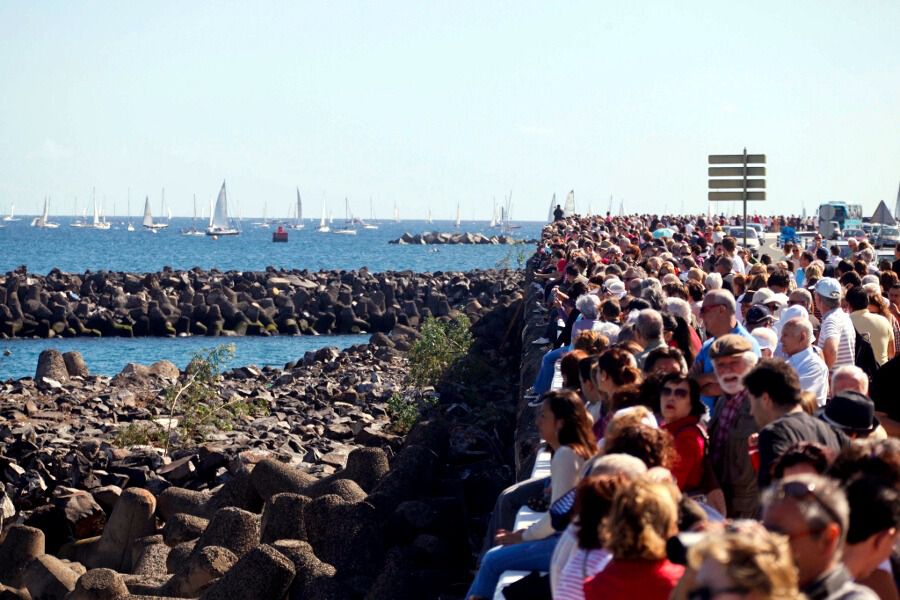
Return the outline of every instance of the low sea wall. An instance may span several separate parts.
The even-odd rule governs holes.
[[[428,315],[439,317],[450,314],[452,306],[488,306],[506,289],[514,285],[513,271],[495,270],[435,273],[346,271],[265,270],[260,272],[206,271],[198,269],[141,274],[103,271],[74,274],[53,270],[47,276],[30,274],[23,268],[0,277],[0,338],[31,337],[117,336],[126,337],[194,335],[207,336],[305,334],[391,333],[398,325],[415,328]]]

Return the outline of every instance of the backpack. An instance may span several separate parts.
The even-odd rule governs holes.
[[[879,366],[876,360],[872,346],[868,338],[856,331],[855,347],[854,364],[865,372],[871,381]]]

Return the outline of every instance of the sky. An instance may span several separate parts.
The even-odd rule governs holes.
[[[341,217],[346,197],[355,215],[389,218],[396,203],[403,218],[453,218],[459,204],[463,219],[489,219],[494,201],[501,205],[510,193],[512,220],[544,220],[553,194],[560,200],[572,188],[578,210],[670,213],[707,212],[707,155],[748,152],[767,154],[767,201],[750,207],[764,214],[812,212],[819,203],[833,199],[862,204],[870,214],[882,198],[893,209],[900,181],[900,6],[896,0],[755,2],[494,2],[490,0],[442,2],[53,2],[0,1],[0,212],[38,213],[44,197],[51,196],[51,214],[80,213],[94,191],[106,214],[138,213],[148,195],[156,212],[162,193],[175,215],[191,216],[194,196],[204,213],[225,179],[232,213],[289,217],[299,187],[306,217],[319,217],[323,207]],[[717,203],[714,210],[737,211],[735,203]]]

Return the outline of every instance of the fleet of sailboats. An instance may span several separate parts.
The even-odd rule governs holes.
[[[227,205],[226,185],[224,180],[217,198],[215,206],[210,216],[209,225],[206,232],[207,236],[228,236],[237,235],[241,232],[231,224],[228,214]]]

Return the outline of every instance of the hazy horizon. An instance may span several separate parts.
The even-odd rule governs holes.
[[[900,3],[877,0],[863,5],[807,0],[784,4],[763,1],[746,5],[697,2],[682,6],[657,1],[604,7],[594,2],[462,2],[447,4],[401,2],[291,5],[62,3],[0,4],[0,129],[0,213],[38,214],[45,196],[52,197],[52,214],[78,214],[89,205],[93,187],[106,215],[124,215],[129,188],[132,215],[139,215],[147,195],[157,216],[162,187],[175,216],[192,216],[193,194],[203,214],[225,178],[232,212],[251,217],[290,217],[299,186],[306,218],[318,218],[324,201],[335,217],[343,217],[345,196],[357,215],[368,218],[370,197],[378,220],[390,219],[396,202],[404,219],[454,219],[458,202],[463,220],[486,220],[512,191],[512,218],[521,221],[544,220],[554,192],[559,202],[574,188],[578,212],[617,210],[623,199],[625,212],[707,213],[707,154],[750,152],[767,154],[768,202],[750,204],[750,212],[798,214],[830,199],[863,205],[868,216],[882,199],[893,210],[900,182],[900,35]],[[713,212],[738,211],[737,204],[717,203]]]

